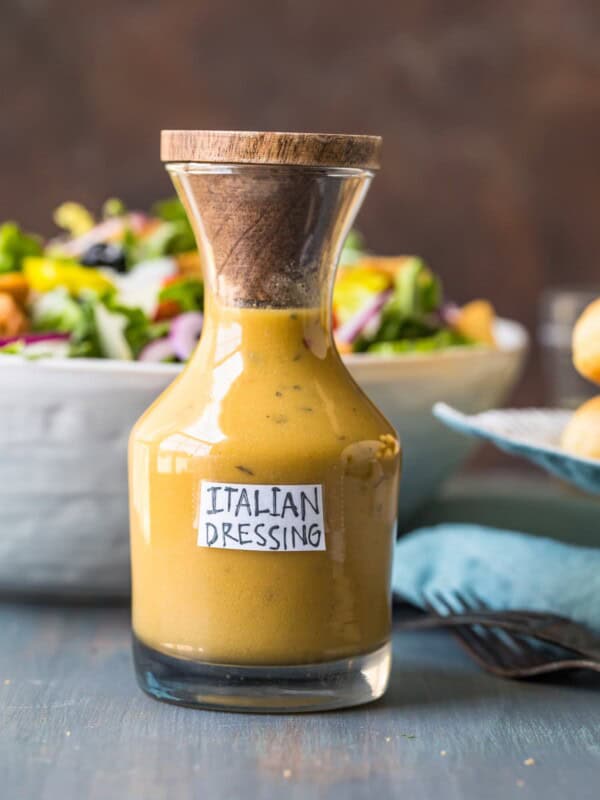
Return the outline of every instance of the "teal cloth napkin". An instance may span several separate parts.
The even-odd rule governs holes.
[[[445,524],[434,527],[419,529],[398,541],[395,548],[392,585],[395,595],[423,608],[425,600],[434,598],[436,591],[445,594],[458,590],[466,595],[473,593],[497,610],[522,609],[552,612],[585,624],[600,632],[600,549],[569,545],[546,538],[471,524]]]

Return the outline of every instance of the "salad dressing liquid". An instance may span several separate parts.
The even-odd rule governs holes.
[[[271,309],[228,307],[208,297],[203,336],[190,365],[138,422],[130,439],[131,533],[133,573],[133,627],[138,640],[155,650],[179,658],[224,664],[251,665],[286,665],[321,662],[373,651],[388,640],[390,628],[390,576],[396,512],[400,453],[396,433],[349,376],[333,345],[326,312],[321,309]],[[310,505],[317,502],[308,487],[321,486],[325,549],[292,550],[295,532],[284,522],[260,550],[198,546],[199,502],[203,480],[226,485],[235,505],[243,486],[307,486],[302,502]],[[266,513],[256,495],[250,514]],[[284,494],[263,494],[262,501],[273,496],[284,503]],[[224,544],[235,544],[235,538],[223,537]],[[224,506],[225,494],[214,495]]]

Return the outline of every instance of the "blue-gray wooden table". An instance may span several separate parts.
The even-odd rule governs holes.
[[[403,798],[414,800],[506,800],[510,798],[597,800],[600,795],[600,683],[591,677],[552,683],[512,683],[486,676],[471,662],[448,633],[394,633],[394,670],[388,695],[376,704],[348,711],[305,715],[267,716],[198,711],[161,704],[141,694],[134,681],[129,648],[128,609],[6,603],[0,604],[0,799],[5,800],[152,800],[256,798],[333,798],[337,800]]]

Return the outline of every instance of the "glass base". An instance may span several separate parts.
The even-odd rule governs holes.
[[[133,651],[137,679],[140,686],[150,696],[163,701],[204,709],[268,713],[307,712],[327,710],[358,705],[373,701],[382,696],[387,687],[391,665],[391,646],[389,642],[373,652],[330,662],[293,666],[235,666],[196,662],[172,657],[150,648],[134,636]]]

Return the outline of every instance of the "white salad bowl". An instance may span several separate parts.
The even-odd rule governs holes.
[[[129,590],[129,554],[126,456],[128,435],[132,424],[181,369],[176,365],[76,359],[25,360],[13,355],[0,356],[0,592],[28,591],[82,595],[126,595]],[[366,355],[350,355],[344,359],[355,379],[400,433],[404,454],[399,514],[401,528],[431,498],[442,481],[468,456],[474,442],[449,430],[431,415],[433,403],[441,400],[470,414],[502,404],[519,376],[529,342],[525,329],[515,321],[499,320],[496,329],[498,349],[466,348],[385,358]]]

